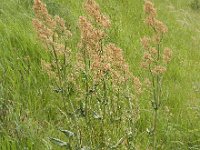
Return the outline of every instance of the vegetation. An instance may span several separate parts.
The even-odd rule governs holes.
[[[93,0],[76,1],[72,0],[41,0],[11,0],[7,1],[3,0],[0,7],[0,100],[0,149],[4,150],[11,149],[97,149],[175,149],[189,149],[193,150],[200,149],[200,111],[199,104],[200,94],[199,41],[199,14],[190,10],[190,6],[187,0],[178,0],[174,2],[164,1],[160,2],[157,0],[153,3],[149,1],[118,1],[112,0],[108,1],[98,0],[99,5]]]
[[[194,10],[199,10],[200,8],[200,1],[199,0],[195,0],[191,2],[191,8]]]

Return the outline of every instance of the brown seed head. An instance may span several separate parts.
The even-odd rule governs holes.
[[[146,37],[141,38],[141,43],[143,47],[143,48],[147,50],[149,47],[150,43],[150,39],[149,38],[145,36]]]
[[[137,94],[141,94],[142,90],[142,85],[139,79],[140,78],[134,77],[133,80],[135,91]]]
[[[149,68],[149,64],[148,63],[143,61],[144,62],[141,62],[140,66],[142,67],[140,68],[147,69]]]
[[[58,16],[55,16],[54,20],[55,20],[56,25],[54,29],[56,28],[56,31],[61,35],[65,36],[65,38],[69,38],[73,35],[72,34],[67,28],[65,24],[65,23],[64,19]]]
[[[145,78],[144,82],[143,82],[145,87],[148,88],[151,86],[151,81],[147,78]]]
[[[149,64],[151,64],[153,61],[153,59],[150,53],[145,52],[143,57],[144,61],[148,63]]]
[[[117,79],[115,80],[117,83],[121,83],[126,81],[130,78],[131,74],[129,70],[129,67],[124,58],[123,55],[122,49],[118,48],[115,44],[111,43],[109,44],[104,48],[105,50],[104,52],[106,55],[105,61],[108,61],[111,67],[110,71],[111,71],[113,78],[113,79]]]
[[[158,52],[158,50],[154,47],[150,48],[149,50],[151,54],[152,55],[156,55]]]
[[[110,19],[109,21],[108,17],[104,16],[101,12],[99,5],[93,0],[86,0],[85,5],[84,3],[84,7],[86,11],[90,16],[94,18],[96,22],[100,24],[101,26],[105,28],[109,28],[111,23],[110,24]]]
[[[164,73],[165,71],[166,73],[166,68],[162,66],[156,66],[152,69],[152,73],[155,75],[159,75]]]
[[[84,3],[84,7],[87,13],[91,16],[98,20],[99,17],[100,19],[101,14],[99,5],[93,0],[86,0],[85,5]]]
[[[168,32],[168,29],[166,25],[162,22],[158,20],[156,20],[155,23],[155,25],[154,25],[157,32],[161,33],[165,33]]]
[[[34,3],[33,7],[36,18],[45,23],[45,25],[49,27],[49,28],[53,28],[54,25],[55,27],[55,23],[51,16],[52,15],[49,15],[48,11],[45,4],[43,3],[39,0],[35,0]]]
[[[52,34],[53,36],[53,31],[45,26],[44,24],[37,19],[33,19],[32,24],[33,22],[33,25],[37,32],[39,38],[45,43],[49,43],[51,40]]]
[[[152,38],[152,42],[155,44],[159,44],[161,41],[161,37],[160,33],[155,33],[157,34],[154,34]]]
[[[91,45],[94,45],[95,44],[103,38],[104,38],[105,34],[103,31],[96,29],[95,29],[91,23],[86,17],[80,16],[79,19],[79,26],[81,33],[81,39]]]
[[[145,20],[145,23],[149,26],[154,26],[155,22],[155,18],[151,16],[147,16]]]
[[[146,14],[153,16],[154,18],[157,14],[156,9],[154,7],[153,3],[151,1],[147,0],[148,1],[145,1],[144,9],[145,13],[148,13]]]
[[[108,17],[104,15],[102,15],[99,21],[99,23],[103,26],[101,27],[108,28],[111,26],[111,23]]]
[[[172,50],[169,48],[165,48],[163,52],[163,60],[165,63],[169,63],[171,60],[172,54]]]

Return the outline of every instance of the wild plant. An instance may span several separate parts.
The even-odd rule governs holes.
[[[63,114],[71,114],[75,115],[75,112],[74,103],[71,98],[72,96],[72,91],[74,80],[74,76],[72,73],[72,62],[71,51],[68,46],[69,42],[69,40],[72,35],[68,28],[66,27],[64,19],[58,16],[53,17],[49,14],[45,4],[43,3],[39,0],[35,0],[34,3],[33,7],[35,15],[35,17],[33,20],[33,24],[38,35],[39,39],[43,43],[45,50],[47,50],[50,60],[46,61],[45,60],[41,60],[41,64],[44,71],[48,74],[49,78],[55,81],[57,88],[53,88],[57,93],[61,93],[63,101],[64,110],[68,110],[66,111],[68,112],[60,110]],[[71,122],[75,127],[78,133],[79,129],[77,122],[75,116],[72,122]],[[78,137],[77,136],[77,141],[79,141]],[[70,145],[71,147],[71,143],[67,143]],[[66,117],[69,119],[69,116]]]
[[[61,145],[73,148],[83,148],[84,146],[88,146],[93,149],[117,148],[121,146],[129,149],[133,147],[135,130],[134,125],[137,119],[139,118],[137,100],[141,92],[141,84],[139,78],[133,77],[128,65],[124,58],[122,49],[117,47],[116,44],[108,42],[109,37],[107,33],[111,25],[109,18],[102,13],[98,4],[93,0],[86,0],[83,6],[87,15],[79,17],[78,25],[80,30],[80,41],[78,45],[79,50],[77,54],[76,66],[75,69],[77,70],[72,76],[70,70],[71,64],[70,51],[67,46],[71,33],[65,26],[64,20],[58,16],[53,17],[49,14],[45,5],[39,0],[35,0],[34,5],[35,19],[33,20],[33,24],[38,34],[38,36],[48,51],[50,58],[50,62],[42,61],[42,65],[44,69],[53,80],[54,78],[63,96],[64,104],[70,104],[73,118],[70,119],[70,123],[75,132],[76,141],[62,142],[61,140],[53,138],[51,140]],[[69,77],[77,77],[72,81],[76,82],[77,89],[76,94],[73,100],[69,97],[65,96],[70,93],[65,93],[69,86]],[[66,98],[70,101],[65,102]],[[79,107],[77,104],[78,100]]]
[[[167,66],[170,61],[172,56],[172,52],[170,48],[164,47],[163,47],[162,43],[164,35],[168,32],[168,28],[167,27],[164,23],[157,19],[157,12],[155,8],[153,3],[151,1],[147,0],[144,5],[144,10],[146,15],[145,24],[151,29],[151,33],[149,36],[145,36],[141,39],[141,43],[143,47],[144,51],[144,53],[141,65],[143,69],[145,69],[148,73],[148,78],[146,84],[150,85],[149,90],[150,93],[152,97],[151,101],[153,112],[153,118],[152,123],[153,127],[151,133],[152,131],[153,137],[153,150],[157,149],[157,133],[158,131],[157,126],[159,122],[158,117],[159,119],[159,110],[162,104],[163,96],[162,92],[163,82],[163,75],[167,70]]]
[[[118,125],[118,129],[113,129],[112,133],[117,131],[115,130],[121,130],[123,125],[123,119],[131,120],[131,123],[128,124],[131,129],[133,125],[133,118],[137,118],[135,112],[136,108],[135,101],[133,98],[133,92],[131,88],[129,83],[133,82],[134,80],[140,82],[138,78],[133,78],[133,77],[129,69],[129,67],[124,58],[122,49],[118,48],[115,44],[107,42],[109,37],[107,34],[107,32],[111,26],[111,23],[107,16],[102,13],[98,4],[93,0],[86,0],[84,4],[84,8],[88,17],[82,16],[79,17],[79,26],[81,33],[81,39],[79,45],[79,51],[77,55],[77,64],[78,72],[80,72],[81,77],[84,84],[83,87],[84,91],[80,101],[80,108],[82,108],[87,121],[88,126],[91,124],[93,119],[96,118],[100,120],[100,147],[104,147],[110,145],[106,143],[106,138],[109,138],[107,133],[108,127],[106,130],[106,124],[113,121],[117,118],[120,120]],[[90,143],[95,143],[94,138],[91,137],[95,135],[94,131],[95,133],[98,129],[95,130],[91,125],[90,131],[92,131],[90,138],[93,142]],[[127,115],[123,112],[126,108],[127,113],[130,110],[128,119],[123,117]],[[139,94],[140,84],[136,84],[138,85],[137,89]]]
[[[51,142],[52,142],[58,146],[68,149],[72,150],[73,146],[71,143],[73,142],[70,142],[74,139],[75,135],[73,132],[66,130],[59,129],[59,131],[63,133],[64,134],[67,139],[68,137],[68,142],[63,141],[59,139],[51,137],[49,138]]]
[[[33,20],[33,25],[37,33],[39,39],[43,44],[45,49],[49,55],[49,59],[48,61],[44,60],[41,60],[41,64],[44,71],[46,71],[49,76],[51,79],[55,79],[57,87],[54,90],[60,93],[62,93],[63,101],[64,106],[66,106],[65,97],[65,95],[70,95],[70,78],[72,78],[71,73],[71,55],[70,57],[71,52],[69,48],[68,47],[68,41],[69,39],[72,35],[70,31],[68,29],[65,24],[65,22],[61,17],[57,16],[53,17],[49,14],[45,4],[43,3],[39,0],[34,0],[34,4],[33,7],[35,15],[35,17]]]

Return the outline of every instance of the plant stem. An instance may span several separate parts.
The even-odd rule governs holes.
[[[157,119],[158,115],[158,109],[154,109],[154,113],[153,126],[153,150],[156,150],[157,148],[157,123],[158,117]]]
[[[62,81],[61,73],[59,65],[59,61],[55,48],[53,44],[52,46],[53,50],[53,54],[55,58],[56,64],[56,68],[58,73],[59,81],[59,87],[62,91],[61,90],[62,93],[62,97],[64,106],[66,109],[66,106],[64,94],[63,90]],[[53,37],[53,43],[55,40],[53,35]]]
[[[62,83],[61,78],[62,80],[61,75],[60,69],[59,65],[58,58],[54,45],[52,45],[54,57],[55,57],[56,64],[56,68],[58,73],[59,81],[59,85],[60,87],[58,88],[62,88]],[[54,42],[54,39],[53,40]]]
[[[158,87],[158,80],[156,80],[155,82],[155,78],[151,70],[151,66],[149,66],[149,70],[152,77],[153,94],[153,100],[152,105],[154,113],[153,116],[153,150],[156,150],[157,148],[157,130],[156,132],[157,128],[157,119],[158,111],[157,113],[158,109],[158,102],[159,98]],[[158,75],[157,78],[158,79]]]

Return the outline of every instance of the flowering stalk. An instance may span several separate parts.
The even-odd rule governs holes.
[[[127,89],[121,86],[127,87],[127,82],[132,78],[128,65],[124,59],[122,49],[118,48],[115,44],[111,43],[106,44],[105,40],[107,36],[106,32],[111,26],[109,19],[101,12],[98,4],[93,0],[85,0],[84,7],[88,17],[82,16],[79,17],[79,26],[81,33],[81,39],[79,45],[80,50],[78,54],[77,65],[78,69],[84,76],[84,82],[85,84],[84,89],[85,100],[84,102],[85,106],[84,108],[86,116],[86,120],[88,117],[88,124],[90,124],[91,116],[89,112],[95,110],[95,105],[100,111],[101,124],[100,128],[101,132],[100,137],[102,138],[100,139],[102,147],[105,147],[106,132],[105,127],[108,116],[112,117],[113,114],[110,115],[108,108],[114,108],[114,106],[109,106],[110,102],[116,106],[116,111],[119,107],[121,110],[122,101],[122,97],[125,97],[124,91]],[[116,113],[121,119],[124,112],[120,111],[121,115],[118,110]],[[112,89],[112,95],[109,93]],[[118,100],[113,98],[117,97]],[[134,101],[131,102],[131,106]],[[120,126],[121,121],[119,121]],[[93,106],[90,104],[93,103]],[[93,102],[97,102],[96,104]],[[115,99],[116,103],[114,101]]]
[[[48,74],[50,78],[55,79],[58,86],[57,92],[61,92],[64,106],[66,110],[66,104],[69,104],[75,116],[74,119],[75,124],[77,132],[79,131],[80,133],[80,129],[77,123],[76,115],[74,105],[70,97],[70,82],[73,82],[73,76],[70,71],[71,71],[71,63],[70,50],[67,46],[67,42],[72,35],[71,33],[65,25],[65,22],[61,17],[57,16],[53,17],[49,14],[45,4],[40,1],[42,0],[34,0],[34,4],[33,7],[35,15],[35,17],[32,22],[35,29],[39,38],[42,42],[50,57],[50,63],[43,60],[41,61],[42,67],[47,73]],[[81,141],[81,137],[77,137],[77,141]],[[81,142],[76,142],[79,143],[80,148]],[[68,101],[68,103],[66,103],[66,98]],[[67,88],[64,87],[67,86]]]
[[[65,102],[64,93],[64,85],[67,81],[66,82],[66,78],[68,81],[70,74],[66,75],[64,70],[66,70],[66,64],[67,62],[69,66],[70,64],[70,51],[68,47],[67,49],[67,40],[71,37],[71,33],[67,28],[63,19],[58,16],[53,17],[49,14],[45,4],[43,3],[39,0],[34,0],[34,3],[33,7],[35,15],[35,17],[33,20],[33,25],[35,29],[37,32],[39,38],[42,42],[50,55],[51,61],[50,63],[43,60],[42,65],[43,69],[47,72],[50,78],[55,78],[57,82],[59,88],[56,90],[62,92],[63,102],[65,106]]]
[[[107,72],[104,67],[104,61],[105,61],[103,57],[103,40],[105,37],[105,31],[110,25],[110,23],[108,19],[102,14],[98,5],[94,0],[86,0],[84,4],[84,7],[86,11],[89,16],[88,18],[81,16],[79,19],[79,25],[81,32],[81,40],[80,44],[82,51],[82,58],[83,62],[78,62],[84,64],[84,68],[82,68],[83,73],[84,71],[85,77],[85,110],[86,118],[88,118],[89,117],[90,122],[90,118],[88,113],[89,110],[91,110],[91,106],[89,107],[91,97],[89,94],[92,94],[94,91],[91,93],[91,89],[97,85],[99,86],[96,88],[101,88],[101,84],[102,85],[103,97],[102,105],[100,105],[104,107],[100,107],[102,112],[101,135],[102,139],[101,140],[102,145],[104,142],[104,122],[106,110],[105,105],[106,107],[107,95],[107,84],[105,80]]]
[[[157,148],[157,133],[158,115],[158,111],[160,107],[162,100],[162,82],[163,74],[166,72],[167,68],[167,64],[170,62],[172,54],[171,49],[167,48],[162,49],[161,44],[164,34],[168,32],[168,29],[165,24],[157,19],[157,13],[152,2],[148,0],[147,0],[144,6],[144,10],[147,16],[145,20],[145,23],[152,29],[153,33],[154,34],[150,37],[143,37],[141,40],[142,45],[145,51],[143,58],[143,60],[141,66],[148,71],[151,78],[151,82],[152,88],[151,92],[153,97],[152,100],[152,107],[154,111],[153,118],[153,149],[156,150]]]

